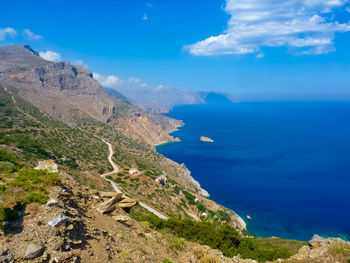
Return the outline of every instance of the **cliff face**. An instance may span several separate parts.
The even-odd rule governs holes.
[[[103,122],[107,122],[115,117],[115,106],[112,100],[101,90],[98,82],[92,78],[92,73],[85,68],[80,66],[74,66],[65,62],[51,63],[44,66],[31,68],[25,71],[14,71],[2,73],[1,76],[7,87],[15,92],[21,97],[47,113],[53,118],[73,126],[77,126],[77,116],[84,114]]]

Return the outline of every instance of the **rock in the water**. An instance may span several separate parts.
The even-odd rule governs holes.
[[[26,259],[31,259],[35,258],[39,256],[43,249],[41,246],[34,243],[31,243],[27,246],[24,257]]]
[[[215,141],[211,139],[211,138],[203,136],[201,136],[200,139],[200,141],[205,142],[212,143]]]
[[[118,200],[117,198],[113,197],[112,198],[100,204],[100,205],[97,209],[97,211],[103,214],[109,213],[115,210],[116,208],[116,204]]]
[[[124,208],[130,208],[136,205],[137,203],[137,201],[131,198],[126,197],[126,199],[125,197],[122,201],[121,200],[118,204],[119,207]]]
[[[115,197],[118,201],[119,200],[121,199],[123,194],[122,193],[112,192],[99,192],[99,195],[103,198],[111,198]]]
[[[247,220],[252,220],[252,217],[248,215],[246,216]]]

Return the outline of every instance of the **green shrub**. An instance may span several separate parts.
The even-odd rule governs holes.
[[[31,193],[24,198],[19,201],[19,203],[23,205],[28,204],[35,202],[38,203],[43,204],[47,203],[48,197],[49,196],[45,193]]]
[[[198,211],[202,213],[206,211],[206,207],[205,206],[202,202],[198,201],[196,203]]]
[[[0,161],[0,172],[7,172],[11,173],[15,171],[16,169],[15,165],[13,163],[5,161]]]
[[[165,263],[174,263],[172,261],[166,258],[165,259],[164,258],[162,262]]]
[[[178,237],[205,245],[207,245],[212,248],[221,250],[225,256],[232,257],[239,254],[244,258],[249,258],[257,260],[260,262],[271,261],[281,258],[288,258],[297,252],[299,248],[306,243],[292,240],[287,240],[279,239],[276,241],[272,239],[260,239],[246,238],[241,236],[238,231],[228,224],[223,224],[208,222],[196,221],[189,219],[184,219],[170,218],[166,221],[152,215],[150,216],[134,216],[135,219],[149,222],[154,229],[159,230],[165,230]]]
[[[189,204],[194,205],[196,204],[195,200],[195,196],[194,196],[188,192],[184,190],[182,191],[185,196],[185,197],[187,200]]]
[[[21,166],[21,165],[13,155],[11,155],[5,150],[1,148],[0,149],[0,162],[12,163],[12,164],[16,166],[16,168],[22,167]],[[1,167],[0,170],[1,172]]]
[[[117,183],[123,183],[123,182],[121,178],[117,178],[113,180]]]
[[[19,213],[15,209],[5,208],[1,207],[0,210],[0,229],[2,229],[3,231],[5,224],[4,226],[5,221],[9,221],[18,219],[19,217]]]
[[[217,212],[216,210],[216,215],[221,219],[219,220],[225,221],[229,223],[231,220],[231,218],[229,214],[223,210],[218,210]]]
[[[180,189],[176,184],[173,189],[174,192],[178,195],[180,191]]]
[[[113,177],[109,175],[105,177],[108,178],[106,179],[113,180]]]

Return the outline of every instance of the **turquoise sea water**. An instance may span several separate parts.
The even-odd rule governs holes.
[[[229,103],[220,100],[214,103],[176,107],[169,116],[185,121],[185,126],[172,135],[179,137],[183,142],[167,144],[157,147],[158,152],[180,163],[185,163],[193,175],[210,194],[210,198],[235,211],[248,223],[248,230],[258,236],[275,236],[305,240],[309,240],[314,233],[326,236],[350,235],[350,102],[257,102]],[[199,139],[202,135],[214,139],[214,143],[202,143]],[[244,219],[248,214],[254,219],[250,222]]]

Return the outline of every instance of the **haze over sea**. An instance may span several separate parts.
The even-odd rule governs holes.
[[[219,96],[211,96],[208,104],[183,106],[176,107],[168,116],[183,120],[186,125],[172,135],[180,138],[183,142],[162,145],[157,148],[158,152],[180,163],[185,163],[193,175],[210,194],[210,198],[238,213],[247,223],[248,231],[260,237],[275,236],[305,240],[309,240],[314,233],[326,236],[350,236],[350,102],[253,102],[231,103]],[[215,143],[202,143],[199,139],[203,135],[213,139]],[[254,219],[248,222],[245,215],[249,215]]]

